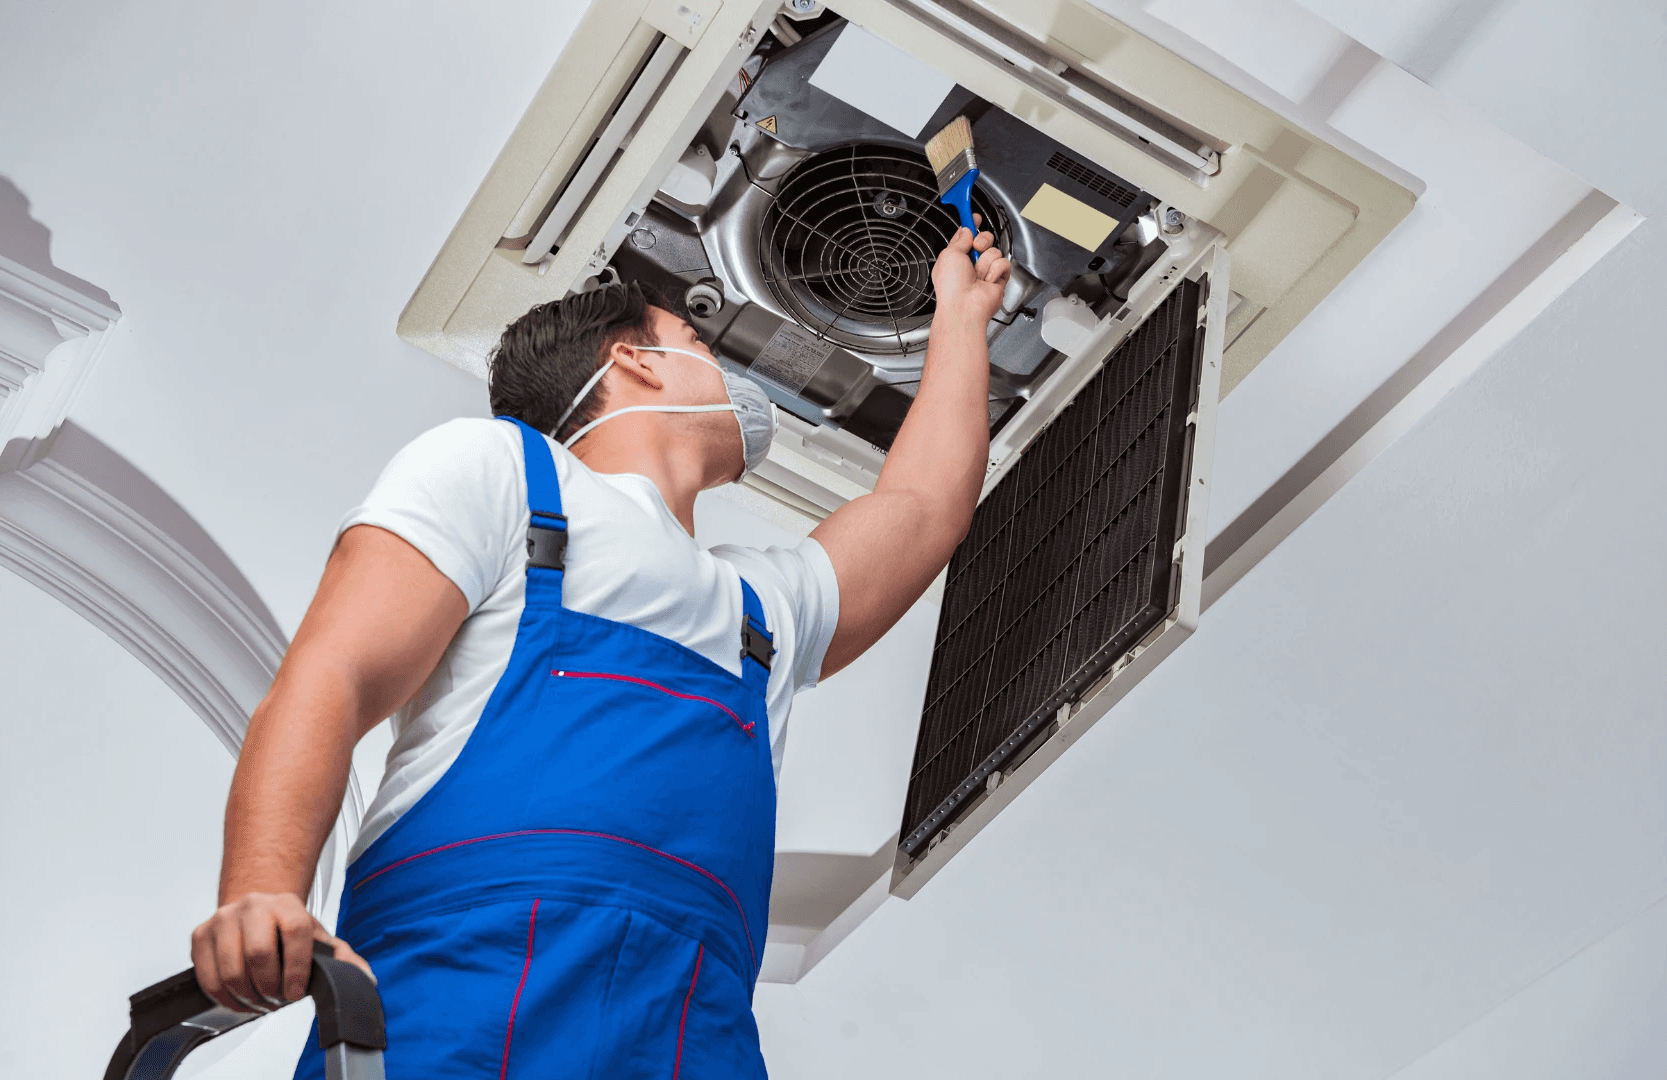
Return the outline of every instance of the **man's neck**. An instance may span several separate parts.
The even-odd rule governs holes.
[[[675,418],[663,414],[637,413],[616,417],[589,433],[573,447],[574,454],[594,472],[606,474],[632,473],[644,476],[654,483],[673,515],[692,537],[694,531],[693,509],[696,495],[710,483],[704,472],[703,455],[690,453],[689,436],[671,431]]]

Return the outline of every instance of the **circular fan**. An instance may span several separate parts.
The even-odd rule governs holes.
[[[938,254],[960,225],[954,210],[938,202],[935,176],[923,154],[884,146],[854,145],[803,160],[781,183],[774,203],[763,218],[759,243],[763,274],[777,302],[800,323],[847,347],[872,354],[903,355],[923,349],[935,304],[930,272]],[[975,188],[973,207],[1002,243],[1007,219],[992,197]]]

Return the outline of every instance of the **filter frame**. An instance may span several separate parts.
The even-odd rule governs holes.
[[[969,533],[951,561],[900,835],[900,856],[910,860],[965,813],[1000,770],[1011,767],[1055,729],[1058,710],[1077,701],[1175,609],[1181,586],[1175,544],[1184,531],[1194,429],[1189,421],[1198,398],[1203,338],[1198,316],[1209,286],[1205,278],[1183,282],[1129,335],[981,503]],[[1122,578],[1117,604],[1108,613],[1105,594]]]

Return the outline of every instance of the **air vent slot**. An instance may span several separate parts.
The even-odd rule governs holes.
[[[1054,152],[1046,165],[1051,169],[1125,208],[1131,205],[1139,193],[1118,183],[1105,175],[1084,165],[1060,152]]]
[[[985,499],[950,564],[899,845],[911,858],[985,788],[989,777],[1046,730],[1062,705],[1075,701],[1172,610],[1178,566],[1171,559],[1185,500],[1189,403],[1198,380],[1196,354],[1199,285],[1186,281],[1113,353],[1102,370],[1026,451],[1022,459]]]

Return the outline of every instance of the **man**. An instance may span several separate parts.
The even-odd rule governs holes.
[[[389,1077],[763,1077],[750,1000],[764,941],[773,850],[775,778],[791,694],[843,668],[879,639],[923,593],[967,530],[986,469],[988,371],[985,335],[1010,271],[991,234],[960,230],[934,264],[937,305],[920,389],[872,493],[847,503],[793,548],[699,550],[692,538],[696,493],[741,477],[767,450],[775,414],[755,383],[723,372],[687,321],[618,285],[535,308],[506,329],[491,361],[490,398],[497,420],[453,420],[405,447],[343,526],[315,597],[267,697],[253,714],[228,801],[219,909],[192,934],[192,957],[202,988],[223,1005],[248,1011],[303,996],[313,939],[334,942],[338,956],[374,966],[387,1010]],[[385,776],[350,859],[337,941],[305,911],[303,897],[342,796],[354,743],[389,714],[396,714]],[[322,1077],[322,1057],[311,1042],[296,1075]]]

